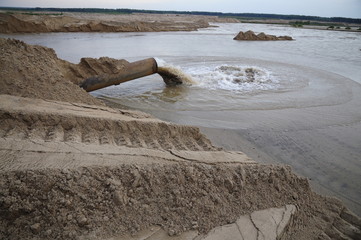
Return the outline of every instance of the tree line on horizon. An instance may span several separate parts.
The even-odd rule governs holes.
[[[241,19],[268,19],[291,20],[316,21],[325,22],[335,22],[352,23],[361,24],[361,19],[354,18],[336,17],[321,17],[317,16],[295,15],[272,14],[258,13],[228,13],[218,12],[196,11],[172,11],[150,10],[126,9],[89,8],[38,8],[40,7],[32,8],[24,8],[4,7],[0,7],[0,9],[4,10],[13,11],[19,11],[46,12],[75,12],[98,13],[121,14],[144,13],[161,14],[198,15],[212,16],[225,17],[229,17]]]

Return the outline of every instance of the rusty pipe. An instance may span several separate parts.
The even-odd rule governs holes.
[[[157,61],[153,58],[146,59],[127,64],[125,67],[120,73],[112,75],[101,75],[95,76],[88,78],[83,82],[79,85],[88,92],[92,91],[113,85],[117,85],[124,82],[143,77],[156,73],[158,70]]]

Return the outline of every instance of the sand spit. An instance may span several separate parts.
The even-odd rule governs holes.
[[[227,152],[216,147],[195,127],[170,124],[140,112],[109,108],[77,86],[79,76],[73,73],[79,71],[81,64],[73,65],[57,58],[53,50],[37,46],[31,46],[19,41],[0,39],[0,54],[0,100],[0,239],[170,239],[168,235],[178,235],[180,239],[223,239],[224,234],[241,239],[243,229],[255,239],[259,236],[267,236],[271,239],[360,239],[361,220],[354,215],[336,199],[325,197],[312,192],[307,179],[295,175],[289,167],[280,165],[265,165],[257,163],[241,152]],[[90,71],[99,59],[87,67],[83,65],[82,71]],[[96,68],[97,73],[111,68]],[[77,71],[70,71],[69,65]]]
[[[129,14],[123,15],[79,13],[64,13],[61,15],[33,15],[21,13],[16,14],[0,13],[0,33],[12,33],[57,32],[148,32],[171,31],[194,31],[202,28],[206,28],[210,26],[209,22],[235,22],[235,19],[223,19],[217,17],[213,17],[186,15],[143,14]]]

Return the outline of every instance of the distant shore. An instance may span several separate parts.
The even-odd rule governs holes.
[[[118,14],[91,12],[54,12],[13,11],[0,10],[0,33],[30,33],[53,32],[151,32],[174,31],[195,31],[202,28],[212,27],[212,23],[244,23],[267,24],[276,24],[287,25],[299,28],[335,31],[361,32],[361,23],[334,22],[314,21],[306,21],[294,19],[284,20],[286,19],[263,19],[251,18],[223,17],[208,15],[184,14],[139,13],[122,14]]]
[[[25,12],[8,12],[0,11],[0,33],[29,33],[52,32],[150,32],[173,31],[195,31],[202,28],[211,27],[210,23],[223,22],[239,22],[238,20],[230,18],[221,18],[214,16],[177,15],[173,14],[115,14],[87,13],[44,13],[36,14]]]
[[[350,24],[342,22],[321,22],[323,21],[317,22],[304,21],[294,20],[270,19],[241,19],[240,22],[244,23],[265,24],[272,24],[287,25],[298,28],[311,29],[323,30],[334,31],[358,32],[360,32],[361,34],[361,24]]]

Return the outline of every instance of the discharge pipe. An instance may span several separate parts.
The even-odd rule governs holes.
[[[164,82],[168,85],[174,85],[181,84],[182,80],[177,76],[173,74],[165,72],[159,69],[156,60],[154,58],[150,58],[138,61],[132,63],[126,64],[124,69],[120,73],[112,75],[105,75],[107,74],[95,76],[85,79],[79,86],[89,92],[103,88],[113,85],[117,85],[121,83],[125,82],[157,73],[159,73],[163,78]]]

